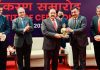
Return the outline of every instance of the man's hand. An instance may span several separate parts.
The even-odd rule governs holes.
[[[94,35],[94,38],[96,41],[100,41],[100,35],[96,35],[95,37]]]
[[[6,35],[2,33],[0,33],[0,41],[5,41],[6,37]]]
[[[64,50],[64,48],[62,47],[60,47],[60,50]]]
[[[61,54],[65,53],[65,49],[62,47],[60,47],[59,53]]]
[[[73,29],[72,29],[68,27],[67,29],[66,27],[66,31],[69,32],[73,32]]]
[[[24,32],[29,32],[30,28],[30,27],[31,26],[27,25],[24,30]]]
[[[62,34],[55,34],[55,36],[54,34],[55,38],[62,38]]]

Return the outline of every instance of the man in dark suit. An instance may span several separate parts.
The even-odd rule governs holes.
[[[19,9],[18,7],[17,13],[18,11],[18,15],[19,17],[13,20],[12,23],[13,23],[12,26],[13,31],[15,31],[14,41],[14,45],[16,48],[17,57],[18,69],[21,70],[30,70],[30,58],[32,43],[32,36],[31,32],[33,31],[33,24],[31,19],[25,15],[25,9],[21,7]],[[23,69],[23,64],[24,66],[25,64],[25,69]],[[24,59],[24,65],[23,63],[23,58]]]
[[[79,15],[79,9],[77,7],[73,7],[71,10],[71,15],[73,16],[69,19],[68,23],[68,27],[69,25],[68,31],[71,32],[70,37],[71,37],[70,41],[71,47],[72,45],[73,59],[73,65],[74,63],[73,69],[76,70],[85,70],[86,64],[86,45],[88,44],[87,37],[87,33],[86,35],[85,31],[87,24],[86,18],[83,16]]]
[[[99,4],[96,8],[96,11],[97,15],[93,17],[91,25],[91,31],[93,40],[94,48],[95,56],[98,68],[100,70],[100,53],[99,55],[100,51],[100,6]]]
[[[63,25],[64,23],[67,28],[68,26],[68,20],[64,17],[64,13],[60,10],[58,12],[58,17],[56,18],[62,22],[62,27]],[[64,48],[66,47],[66,39],[62,39],[61,43],[61,47]]]
[[[61,33],[60,35],[61,23],[60,21],[56,19],[56,10],[54,9],[50,9],[49,14],[49,18],[43,20],[42,23],[41,29],[44,36],[43,48],[44,52],[44,70],[50,70],[50,61],[52,58],[52,70],[57,70],[58,62],[58,58],[60,46],[60,39],[63,37]]]
[[[68,26],[68,21],[64,16],[64,15],[63,11],[59,10],[58,13],[58,17],[56,18],[62,22],[61,26],[62,25],[63,27],[64,23],[67,28]],[[67,43],[69,39],[67,38],[62,38],[61,41],[60,53],[64,53],[65,51],[64,50],[66,46],[66,41]],[[59,59],[59,63],[62,63],[62,56],[60,56]]]
[[[8,22],[6,16],[2,15],[3,9],[2,5],[1,7],[0,5],[0,70],[6,70],[6,66],[7,52],[7,39],[6,39],[8,34],[10,31],[10,27]]]

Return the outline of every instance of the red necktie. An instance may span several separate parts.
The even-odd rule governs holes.
[[[55,21],[53,19],[53,25],[55,30],[57,30],[57,26]]]
[[[100,18],[98,21],[98,33],[100,33]]]

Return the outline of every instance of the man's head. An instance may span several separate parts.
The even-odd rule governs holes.
[[[3,6],[0,6],[0,15],[2,15],[3,11]]]
[[[23,7],[19,7],[17,10],[18,16],[23,18],[24,16],[25,18],[25,13],[26,15],[25,10]]]
[[[50,18],[53,19],[56,17],[56,10],[54,9],[50,9],[49,13],[48,13]]]
[[[77,18],[78,17],[80,12],[78,8],[77,7],[73,7],[71,10],[71,13],[72,17]]]
[[[64,14],[60,9],[58,12],[58,17],[61,18],[65,15]]]
[[[100,18],[100,6],[99,4],[96,8],[96,12],[97,16],[99,16]]]

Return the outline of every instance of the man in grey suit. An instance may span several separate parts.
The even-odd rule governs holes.
[[[73,57],[73,65],[74,63],[73,69],[76,70],[85,70],[86,62],[86,46],[88,43],[87,39],[87,35],[85,31],[86,30],[87,22],[85,17],[78,14],[80,13],[78,8],[77,7],[73,7],[71,10],[71,15],[73,16],[69,19],[68,23],[68,27],[69,25],[68,31],[71,32],[70,35],[70,43],[72,47]]]
[[[21,70],[30,70],[30,56],[31,52],[32,40],[32,36],[31,32],[33,31],[33,24],[31,19],[25,15],[25,9],[21,7],[19,9],[18,7],[17,13],[18,11],[18,15],[19,17],[13,20],[12,23],[13,23],[12,26],[13,31],[15,31],[14,41],[14,45],[16,48],[17,57],[18,69]],[[23,69],[24,67],[22,66],[25,65],[25,69]],[[24,59],[24,65],[23,63],[23,58]]]
[[[64,35],[60,34],[61,24],[60,20],[56,19],[56,10],[54,9],[50,9],[49,14],[49,18],[43,20],[42,23],[41,29],[44,36],[43,48],[44,52],[44,70],[50,70],[50,61],[52,58],[52,70],[57,70],[58,62],[58,58],[60,46],[60,41],[63,36]]]

